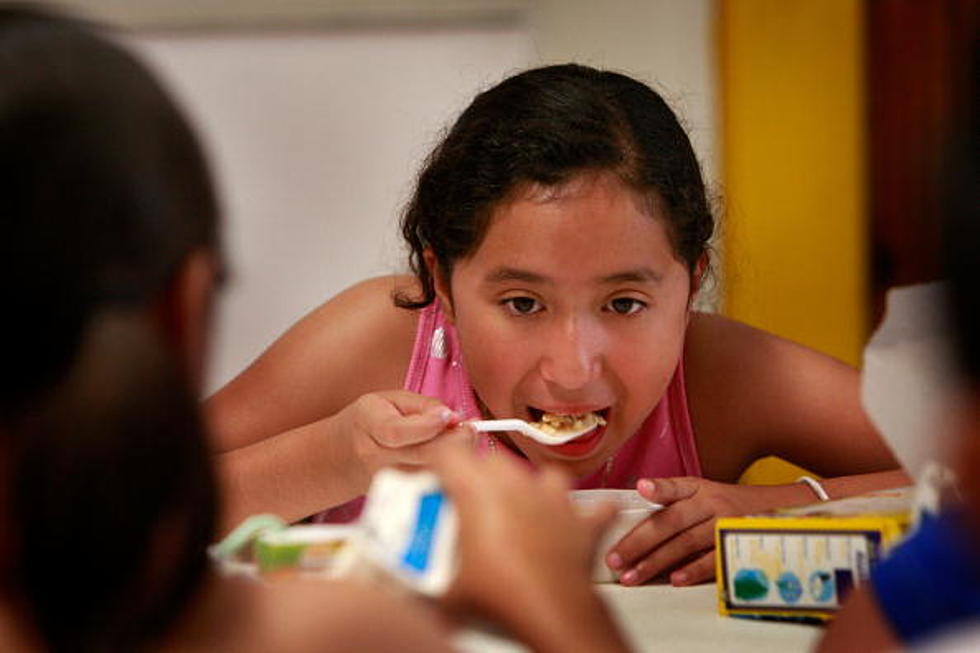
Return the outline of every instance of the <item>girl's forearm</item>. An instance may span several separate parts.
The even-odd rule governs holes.
[[[902,470],[887,471],[822,479],[819,482],[831,499],[837,499],[883,489],[895,488],[912,484],[912,479]],[[816,503],[821,500],[810,486],[801,482],[781,485],[767,486],[755,486],[758,509],[763,510],[771,508],[796,506]]]
[[[914,480],[903,470],[898,469],[888,471],[830,478],[819,481],[832,499],[861,494],[877,490],[896,488],[913,484]]]
[[[360,468],[345,440],[333,433],[335,417],[329,417],[247,446],[218,455],[218,473],[222,496],[221,532],[226,533],[248,516],[257,513],[274,513],[288,522],[294,522],[331,506],[339,505],[363,493],[366,489],[366,477],[356,473]]]

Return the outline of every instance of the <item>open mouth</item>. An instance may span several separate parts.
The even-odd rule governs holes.
[[[553,435],[570,435],[576,433],[585,433],[597,427],[605,424],[605,419],[597,413],[593,412],[573,414],[560,414],[541,411],[541,415],[531,425],[546,433]]]
[[[579,436],[563,444],[557,445],[546,445],[552,450],[559,454],[576,457],[589,453],[599,441],[604,432],[609,413],[609,408],[581,413],[568,413],[550,412],[528,406],[528,411],[534,426],[545,432],[557,435],[581,432]]]

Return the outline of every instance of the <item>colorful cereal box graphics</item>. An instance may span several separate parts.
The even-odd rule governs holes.
[[[762,515],[719,519],[716,528],[718,597],[720,613],[728,615],[790,619],[826,619],[832,616],[852,588],[861,584],[868,576],[871,566],[899,540],[907,527],[911,493],[903,489],[824,503]]]

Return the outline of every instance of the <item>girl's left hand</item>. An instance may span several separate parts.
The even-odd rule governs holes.
[[[672,585],[688,585],[712,580],[715,570],[714,531],[716,518],[751,513],[765,507],[759,502],[760,487],[725,484],[694,477],[641,479],[636,488],[645,499],[666,506],[638,525],[613,548],[606,557],[607,564],[618,574],[623,585],[636,585],[669,571]]]

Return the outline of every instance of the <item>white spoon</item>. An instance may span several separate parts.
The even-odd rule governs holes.
[[[548,433],[520,419],[479,420],[466,422],[478,431],[485,432],[516,431],[545,445],[560,445],[575,439],[593,430],[602,423],[596,415],[592,414],[586,420],[586,425],[574,431],[563,431],[559,433]]]

